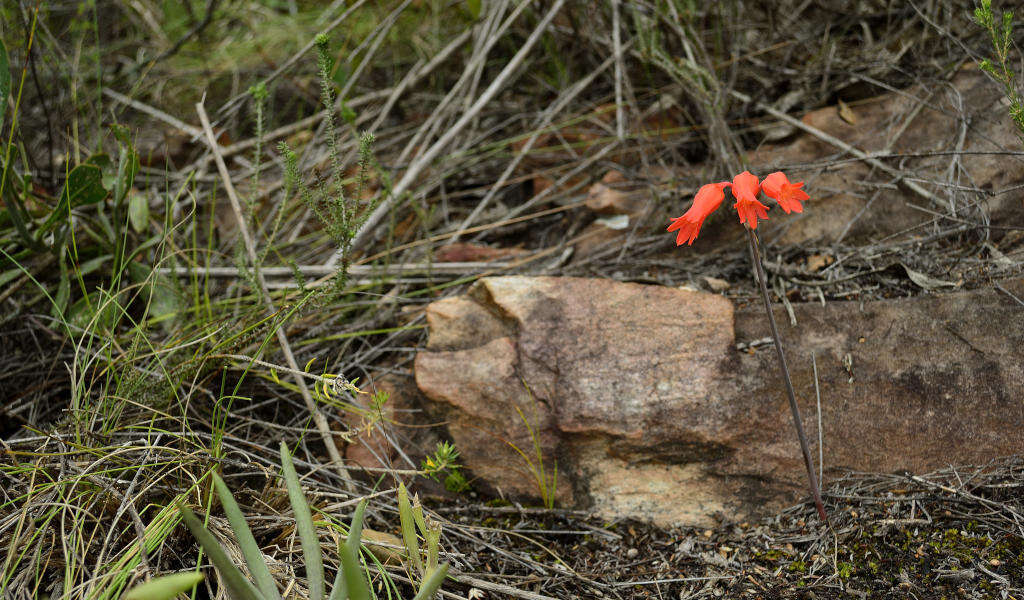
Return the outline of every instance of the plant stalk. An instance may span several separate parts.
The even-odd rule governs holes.
[[[774,342],[781,371],[784,379],[789,402],[804,460],[815,505],[822,522],[829,523],[821,497],[819,484],[815,475],[806,435],[802,423],[788,367],[777,326],[772,310],[766,283],[766,278],[760,256],[758,239],[754,230],[747,227],[748,238],[751,258],[754,265],[771,332]]]

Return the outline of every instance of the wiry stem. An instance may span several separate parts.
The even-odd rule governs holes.
[[[810,484],[810,489],[819,515],[823,522],[828,523],[828,519],[823,506],[818,482],[814,470],[808,444],[802,423],[787,363],[769,298],[765,275],[760,256],[758,239],[754,230],[747,227],[751,259],[754,265],[771,332],[777,353],[780,368],[782,372],[790,405]]]

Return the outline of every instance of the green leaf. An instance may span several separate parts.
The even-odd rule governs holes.
[[[362,531],[363,527],[364,515],[367,504],[367,500],[363,499],[358,505],[353,514],[348,536],[346,540],[346,545],[355,552],[358,552],[361,542]]]
[[[444,582],[447,576],[449,566],[446,562],[437,569],[428,575],[422,583],[420,589],[413,600],[430,600],[441,586]]]
[[[420,554],[416,530],[416,521],[411,503],[406,489],[403,483],[399,483],[398,495],[400,523],[403,540],[416,572],[421,575],[424,573],[423,566]]]
[[[64,187],[61,198],[61,202],[67,202],[73,208],[84,205],[98,203],[106,196],[107,191],[102,184],[102,171],[99,166],[88,164],[83,164],[74,168],[70,173]]]
[[[482,4],[480,0],[467,0],[466,4],[471,16],[474,20],[478,19],[481,13]]]
[[[369,600],[371,596],[369,585],[358,557],[359,553],[363,519],[367,502],[364,498],[358,505],[354,513],[346,542],[338,548],[338,552],[341,564],[332,589],[330,600],[343,600],[347,598],[354,600]]]
[[[64,266],[62,256],[61,263],[61,270],[62,274],[54,300],[54,305],[50,313],[57,319],[63,320],[68,304],[70,297],[70,279]]]
[[[132,186],[139,167],[139,161],[138,156],[133,147],[129,144],[121,144],[118,159],[117,171],[113,182],[114,198],[115,204],[121,203],[127,197]]]
[[[82,330],[101,331],[112,331],[115,327],[122,310],[115,299],[100,291],[95,291],[77,300],[66,312],[66,316],[69,323]]]
[[[340,111],[341,118],[346,122],[350,124],[354,124],[357,116],[356,112],[346,104],[342,100]]]
[[[130,195],[128,211],[129,222],[136,233],[141,234],[147,229],[149,217],[149,206],[148,199],[145,194],[137,192]]]
[[[2,40],[0,40],[0,129],[2,127],[11,87],[11,79],[8,55]]]
[[[70,209],[83,205],[98,203],[108,194],[102,183],[102,169],[96,165],[88,164],[83,164],[74,168],[69,174],[57,205],[44,225],[42,230],[47,230],[53,225],[62,219],[67,218]]]
[[[312,518],[309,505],[304,495],[287,446],[283,441],[280,448],[283,475],[285,480],[289,498],[294,514],[304,556],[309,590],[308,595],[309,600],[323,600],[325,587],[322,551]]]
[[[370,600],[371,596],[368,584],[365,579],[365,575],[357,554],[347,544],[343,544],[339,549],[339,557],[341,561],[341,568],[345,581],[344,587],[350,600]]]
[[[113,162],[109,154],[102,152],[91,154],[82,164],[93,165],[103,169],[107,169],[113,166]]]
[[[184,505],[179,505],[179,510],[186,526],[201,545],[221,577],[227,589],[228,595],[233,600],[265,600],[251,583],[247,581],[241,572],[231,561],[221,546],[212,535],[201,523],[193,512]]]
[[[77,276],[84,276],[92,273],[99,269],[104,264],[113,258],[111,254],[104,254],[80,264],[76,270]]]
[[[180,593],[188,592],[203,580],[203,574],[195,572],[173,574],[159,577],[135,587],[130,590],[123,596],[121,600],[172,600]]]
[[[236,501],[224,482],[215,472],[212,476],[216,492],[233,531],[247,565],[258,589],[266,600],[277,599],[281,598],[280,594],[267,566],[263,555]]]
[[[19,276],[24,272],[16,268],[0,273],[0,287],[5,285]]]

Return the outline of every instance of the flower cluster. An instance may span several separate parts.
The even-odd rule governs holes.
[[[802,190],[803,182],[791,183],[782,171],[770,174],[762,182],[747,170],[734,177],[733,181],[708,184],[699,189],[689,210],[680,217],[673,219],[667,231],[678,231],[676,239],[677,245],[687,244],[691,245],[696,238],[705,219],[720,206],[725,197],[724,189],[729,186],[736,201],[733,206],[736,210],[741,222],[753,229],[757,228],[758,219],[767,220],[767,207],[756,199],[760,191],[774,200],[786,213],[795,212],[800,213],[803,209],[801,202],[809,199],[809,195]]]

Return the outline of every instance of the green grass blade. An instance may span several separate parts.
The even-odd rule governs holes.
[[[212,474],[216,491],[240,547],[245,560],[257,588],[266,600],[279,599],[281,598],[273,578],[266,564],[265,560],[243,515],[233,496],[221,478],[216,473]]]
[[[354,512],[350,527],[349,534],[345,542],[347,546],[358,554],[361,542],[361,534],[363,527],[364,515],[367,504],[367,500],[363,499],[357,506]]]
[[[400,483],[398,493],[400,523],[401,527],[403,540],[416,572],[421,575],[423,574],[423,566],[420,554],[416,531],[415,517],[413,511],[409,498],[408,493],[404,485]]]
[[[241,572],[231,561],[221,546],[212,535],[201,523],[193,512],[183,505],[178,506],[184,522],[205,551],[224,582],[229,596],[234,600],[265,600],[251,583],[247,581]]]
[[[446,563],[441,565],[438,569],[431,573],[422,583],[420,589],[413,600],[430,600],[445,581],[448,571],[448,564]]]
[[[330,600],[344,600],[348,597],[352,600],[367,600],[371,598],[369,586],[362,568],[358,559],[363,521],[367,501],[363,500],[358,505],[353,515],[347,540],[338,549],[341,566],[336,577],[330,598]]]
[[[304,495],[287,446],[283,441],[280,448],[283,475],[286,483],[289,498],[295,515],[296,525],[305,559],[309,593],[309,600],[323,600],[325,584],[322,552],[312,518],[309,505]]]
[[[203,580],[203,574],[195,572],[187,572],[168,575],[156,578],[131,589],[123,596],[121,600],[172,600],[180,593],[188,592]]]
[[[339,569],[333,584],[329,598],[329,600],[346,600],[349,596],[347,582],[344,568],[339,568]],[[339,549],[339,556],[343,550]]]
[[[345,586],[350,600],[371,600],[371,593],[361,564],[358,557],[358,552],[351,549],[347,543],[339,546],[339,557],[341,560],[341,568],[345,581]]]

